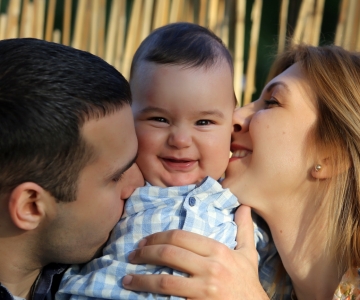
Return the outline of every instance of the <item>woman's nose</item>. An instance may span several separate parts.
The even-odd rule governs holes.
[[[255,102],[253,102],[245,106],[237,108],[234,112],[233,117],[233,132],[244,132],[248,131],[250,121],[253,115],[256,111]]]

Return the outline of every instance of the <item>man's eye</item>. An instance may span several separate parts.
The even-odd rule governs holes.
[[[118,175],[111,180],[114,182],[119,182],[122,178],[123,174],[119,174],[121,175]]]
[[[264,100],[265,106],[266,109],[274,107],[280,106],[280,105],[279,101],[274,98],[272,98],[268,100]]]
[[[152,117],[149,119],[157,122],[168,123],[167,119],[166,119],[162,117]]]
[[[198,120],[196,123],[196,125],[203,126],[214,124],[214,122],[210,120]]]

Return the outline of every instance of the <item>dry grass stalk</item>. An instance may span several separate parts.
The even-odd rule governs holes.
[[[350,50],[355,51],[356,51],[357,47],[358,42],[359,43],[358,39],[359,35],[360,14],[360,2],[358,1],[357,0],[355,10],[355,14],[354,23],[352,24],[353,28],[353,38],[351,39],[350,46]]]
[[[125,45],[125,49],[123,62],[122,69],[120,70],[123,75],[127,78],[128,78],[130,69],[131,62],[133,54],[134,53],[137,46],[134,42],[138,39],[137,38],[134,33],[138,33],[139,23],[138,21],[141,14],[142,2],[141,0],[134,0],[133,7],[131,11],[131,13],[128,32]]]
[[[34,37],[40,39],[44,39],[44,33],[45,15],[46,11],[45,10],[45,0],[39,0],[36,2],[38,2],[36,6],[34,6],[34,10],[35,10],[34,14],[34,18],[35,30]]]
[[[256,58],[257,54],[258,44],[260,29],[261,16],[262,8],[262,0],[255,0],[253,6],[251,17],[253,23],[252,25],[250,41],[250,45],[248,62],[246,76],[246,85],[244,97],[244,105],[245,105],[251,102],[253,93],[255,92],[255,78]]]
[[[117,70],[120,70],[122,65],[122,61],[124,50],[124,42],[126,30],[126,2],[122,0],[119,9],[119,28],[118,33],[116,39],[115,60],[114,65]]]
[[[22,12],[21,15],[20,26],[20,30],[19,37],[21,38],[26,37],[25,34],[26,27],[25,29],[26,20],[28,16],[28,8],[29,0],[23,0]]]
[[[246,0],[237,0],[236,11],[236,19],[234,51],[234,87],[238,105],[242,105],[243,78],[244,66],[244,53],[245,31],[245,20],[246,4]]]
[[[173,0],[171,1],[170,10],[169,19],[169,23],[173,23],[178,21],[176,20],[179,20],[180,11],[181,11],[182,0]]]
[[[356,2],[359,0],[349,0],[349,4],[347,13],[345,29],[344,34],[344,38],[343,43],[342,45],[345,49],[350,50],[351,41],[353,38],[353,24],[355,20],[356,10]]]
[[[151,31],[152,17],[154,4],[154,0],[147,0],[146,2],[145,0],[144,15],[141,31],[140,42],[142,41],[149,35]]]
[[[83,31],[84,24],[85,20],[85,16],[87,3],[87,0],[79,0],[76,12],[75,22],[74,33],[72,44],[73,47],[79,49],[81,46],[81,42]]]
[[[87,1],[86,4],[84,20],[80,43],[80,47],[79,49],[86,51],[88,51],[90,38],[91,17],[92,16],[91,9],[91,2]]]
[[[155,29],[164,25],[168,23],[169,17],[169,3],[171,3],[167,0],[156,0],[155,9],[155,14],[154,18],[153,29]]]
[[[55,14],[56,0],[49,0],[47,13],[46,24],[45,36],[45,40],[50,41],[52,41],[54,24]]]
[[[18,37],[18,25],[19,21],[20,9],[21,4],[20,0],[13,0],[9,2],[7,17],[6,31],[5,32],[6,38],[14,38]]]
[[[173,0],[171,1],[170,12],[169,19],[169,23],[173,23],[178,21],[180,18],[180,12],[182,11],[181,7],[183,3],[183,0]]]
[[[292,41],[293,44],[297,44],[302,42],[305,29],[306,22],[308,22],[309,12],[310,14],[311,9],[311,5],[314,5],[312,0],[303,0],[301,6],[300,10],[295,29],[293,36]]]
[[[360,17],[359,16],[358,21],[357,35],[357,39],[355,40],[357,40],[355,48],[355,51],[360,52],[360,19],[359,21]],[[358,9],[360,12],[360,8],[359,6]],[[360,6],[360,4],[358,5]]]
[[[341,9],[338,22],[337,25],[335,37],[334,44],[339,46],[343,45],[344,35],[346,21],[348,8],[349,4],[349,0],[342,0],[341,5]]]
[[[206,0],[200,0],[199,17],[199,25],[204,26],[208,25],[207,24],[207,14],[206,16],[207,11],[207,7],[208,1]]]
[[[224,0],[220,0],[218,3],[216,22],[215,26],[214,33],[221,38],[222,38],[222,33],[224,21],[225,9],[225,4]]]
[[[25,19],[24,30],[24,37],[34,37],[33,32],[34,14],[34,3],[29,1],[27,9],[27,14]]]
[[[230,15],[231,9],[234,7],[231,7],[232,1],[230,0],[225,0],[224,6],[224,14],[222,23],[221,38],[226,46],[229,47],[229,39]],[[220,21],[222,18],[220,15],[219,17]]]
[[[7,14],[4,13],[0,14],[0,40],[7,38],[5,36],[6,31],[7,17],[8,19]]]
[[[106,17],[105,19],[106,13],[106,0],[100,0],[98,8],[99,9],[98,14],[99,14],[98,19],[97,38],[96,37],[97,43],[97,55],[101,57],[102,58],[104,58],[105,48],[105,37]]]
[[[105,59],[109,64],[113,64],[114,58],[114,52],[115,48],[116,36],[118,31],[119,11],[120,13],[119,7],[120,9],[120,1],[112,1],[111,6],[110,12],[110,16],[108,24],[106,40],[105,55]]]
[[[316,2],[315,11],[314,22],[314,26],[311,43],[312,45],[317,46],[319,45],[321,30],[322,23],[323,17],[323,13],[325,2],[325,0],[317,0]]]
[[[185,0],[184,10],[185,14],[185,19],[187,22],[194,23],[195,21],[194,4],[194,2],[190,0]]]
[[[289,0],[282,0],[281,5],[280,16],[279,25],[279,29],[278,48],[278,53],[282,53],[284,50],[286,45],[287,27],[288,14]]]
[[[314,27],[315,7],[315,0],[312,0],[308,2],[306,21],[305,23],[304,21],[304,26],[301,38],[299,41],[307,44],[311,44],[312,36]]]
[[[91,6],[92,5],[91,11],[92,13],[91,20],[90,37],[89,50],[90,52],[96,55],[97,53],[97,40],[98,32],[99,18],[99,14],[98,12],[100,8],[100,0],[92,0]]]
[[[220,0],[208,0],[210,1],[209,3],[208,20],[208,25],[211,30],[215,32],[216,30],[217,20],[218,2]]]
[[[61,31],[59,29],[55,29],[53,32],[52,39],[53,42],[57,43],[61,43]]]
[[[70,45],[70,40],[71,20],[71,14],[72,4],[72,0],[65,0],[64,5],[63,27],[62,36],[62,43],[65,45]]]

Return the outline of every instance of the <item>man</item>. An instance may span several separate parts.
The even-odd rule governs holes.
[[[142,176],[134,163],[137,151],[137,143],[131,110],[131,95],[128,83],[120,73],[101,59],[88,53],[64,46],[33,39],[0,40],[0,299],[51,299],[56,289],[66,264],[83,263],[96,256],[122,214],[123,204],[136,187],[143,184]]]

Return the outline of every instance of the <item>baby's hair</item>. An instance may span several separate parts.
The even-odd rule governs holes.
[[[208,29],[199,25],[191,23],[180,22],[166,25],[155,30],[141,43],[134,56],[131,67],[130,77],[130,81],[136,69],[141,62],[152,62],[157,64],[180,65],[186,67],[210,67],[225,59],[233,73],[233,62],[231,54],[224,44],[221,39]]]

